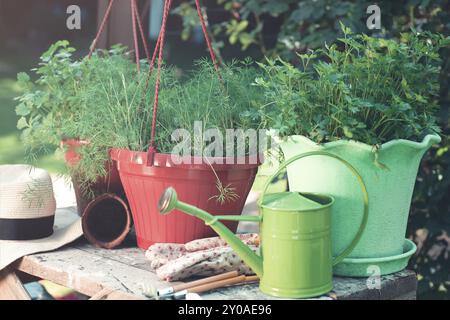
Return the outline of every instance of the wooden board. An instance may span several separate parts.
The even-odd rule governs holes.
[[[151,270],[143,251],[137,247],[132,233],[120,248],[112,250],[95,248],[83,239],[54,252],[34,254],[23,258],[13,265],[11,269],[0,271],[0,298],[11,299],[30,299],[13,269],[71,288],[94,299],[147,299],[145,293],[160,288],[166,287],[171,284],[159,280]],[[334,291],[318,299],[415,299],[417,282],[415,272],[405,270],[396,274],[382,277],[379,289],[369,289],[365,278],[334,278]],[[202,299],[219,299],[223,300],[242,299],[275,299],[260,292],[257,284],[249,284],[220,289],[201,294]],[[58,207],[75,205],[75,198],[72,189],[63,181],[54,177],[55,195],[57,199]],[[258,214],[256,204],[257,194],[251,194],[244,210],[245,214]],[[240,225],[241,232],[254,232],[257,224]]]
[[[20,280],[12,269],[6,268],[0,271],[0,300],[30,300],[30,296],[23,286]]]
[[[165,287],[170,284],[159,280],[155,274],[151,272],[143,250],[133,247],[124,247],[113,250],[108,250],[95,248],[83,240],[55,252],[35,254],[21,259],[15,267],[19,270],[73,289],[88,296],[98,299],[147,299],[145,293],[156,289]],[[415,297],[416,281],[415,273],[411,271],[403,271],[396,274],[382,277],[380,289],[369,289],[364,278],[343,278],[335,277],[334,282],[334,290],[319,299],[391,299],[405,297],[411,298]],[[200,295],[204,299],[272,299],[274,298],[263,294],[258,290],[257,284],[250,284],[216,290]]]

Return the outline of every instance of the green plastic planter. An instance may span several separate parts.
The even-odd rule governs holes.
[[[425,152],[434,144],[440,143],[439,135],[427,135],[421,143],[407,140],[393,140],[383,144],[377,152],[369,145],[353,141],[342,140],[319,145],[304,136],[291,136],[280,144],[286,160],[303,153],[320,150],[334,154],[349,162],[360,174],[364,180],[369,196],[369,216],[366,228],[359,242],[350,255],[334,268],[333,273],[343,276],[369,276],[374,265],[380,267],[382,275],[402,270],[415,250],[415,246],[405,245],[405,234],[412,195],[419,164]],[[318,156],[303,159],[288,166],[288,180],[291,191],[312,192],[332,195],[335,199],[332,216],[332,232],[333,254],[335,255],[345,249],[355,236],[362,219],[362,205],[363,201],[357,180],[343,165],[326,157]],[[383,267],[386,261],[390,262],[389,267]]]

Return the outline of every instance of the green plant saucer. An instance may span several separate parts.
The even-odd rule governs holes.
[[[346,258],[340,263],[333,268],[333,274],[337,276],[360,277],[368,277],[376,274],[385,275],[394,273],[405,269],[411,256],[416,252],[417,247],[411,240],[405,239],[403,246],[403,253],[398,255],[376,258]]]

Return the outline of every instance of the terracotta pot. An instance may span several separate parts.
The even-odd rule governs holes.
[[[94,193],[94,197],[86,195],[81,191],[79,180],[76,176],[72,176],[72,180],[76,198],[78,214],[81,216],[89,202],[99,195],[110,192],[122,197],[122,199],[126,199],[117,168],[117,163],[114,161],[110,161],[105,164],[108,174],[104,177],[99,177],[96,182],[91,185],[90,188]],[[80,156],[77,149],[89,143],[89,141],[77,139],[67,139],[61,141],[61,145],[66,148],[64,158],[67,165],[72,166],[76,165],[80,160]]]
[[[132,213],[136,231],[138,246],[144,249],[155,243],[184,243],[196,239],[210,237],[215,235],[214,231],[199,220],[177,211],[168,216],[160,215],[157,207],[158,199],[165,189],[170,186],[175,188],[181,200],[214,214],[221,215],[232,215],[241,214],[245,202],[254,180],[260,163],[252,164],[212,164],[213,167],[223,186],[230,186],[238,196],[237,199],[220,203],[214,198],[218,193],[216,184],[217,179],[209,164],[177,164],[172,161],[172,155],[156,153],[152,167],[147,165],[147,152],[135,152],[124,149],[111,149],[111,158],[116,161],[118,169]],[[227,226],[235,233],[237,228],[237,222],[228,222]],[[249,158],[245,158],[245,163],[249,163]]]
[[[109,249],[115,248],[123,242],[130,230],[131,224],[131,215],[129,211],[127,203],[120,197],[114,194],[107,193],[95,198],[95,199],[88,204],[83,213],[82,222],[83,233],[89,242],[98,247]]]

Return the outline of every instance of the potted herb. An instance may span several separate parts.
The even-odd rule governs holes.
[[[27,74],[22,72],[18,74],[19,84],[26,90],[23,94],[15,99],[20,101],[16,108],[16,114],[20,117],[17,124],[18,129],[22,130],[22,141],[27,150],[28,155],[33,158],[36,154],[50,152],[61,146],[65,151],[65,160],[71,172],[76,195],[79,213],[81,214],[86,204],[92,199],[94,194],[109,191],[119,193],[123,192],[115,165],[109,161],[102,163],[102,168],[96,177],[89,180],[89,186],[80,182],[81,178],[74,170],[80,160],[79,150],[81,146],[86,145],[92,137],[79,135],[81,131],[72,131],[66,130],[67,124],[73,122],[86,100],[86,92],[93,93],[92,89],[103,90],[97,86],[98,81],[109,78],[113,72],[119,71],[128,76],[134,72],[135,66],[128,57],[124,47],[116,46],[107,52],[99,50],[89,59],[85,58],[78,60],[74,59],[75,49],[66,41],[59,41],[54,44],[41,56],[39,66],[31,70],[37,77],[35,81]]]
[[[264,127],[277,129],[284,138],[280,145],[285,158],[315,150],[324,150],[337,155],[351,163],[362,176],[369,192],[369,215],[367,227],[359,243],[348,258],[334,269],[336,274],[350,276],[366,276],[375,271],[368,267],[376,264],[384,275],[405,268],[409,256],[415,251],[415,244],[404,239],[412,194],[420,160],[429,147],[440,142],[439,131],[434,118],[439,87],[438,81],[440,61],[438,50],[450,41],[436,34],[414,32],[403,34],[400,42],[361,35],[354,35],[348,28],[343,27],[344,37],[332,46],[299,56],[300,69],[282,60],[269,60],[262,67],[266,74],[256,80],[256,85],[263,88],[268,102],[257,110]],[[331,159],[319,156],[301,161],[288,167],[288,179],[291,190],[325,193],[333,195],[336,199],[333,214],[333,237],[334,255],[340,253],[354,237],[362,217],[362,199],[357,182],[342,166]]]
[[[247,143],[243,163],[236,163],[236,159],[228,159],[214,149],[206,157],[203,151],[213,142],[202,137],[208,129],[217,129],[225,139],[227,129],[242,129],[242,133],[251,128],[258,129],[259,123],[243,116],[245,111],[257,105],[256,101],[262,97],[261,89],[251,85],[257,74],[257,69],[246,64],[235,64],[221,67],[221,78],[218,77],[211,63],[201,61],[187,77],[180,78],[172,67],[164,66],[161,71],[161,87],[155,139],[157,148],[153,163],[149,163],[148,152],[153,113],[151,105],[156,76],[156,72],[152,73],[147,84],[148,65],[142,64],[140,72],[133,77],[127,77],[119,73],[97,83],[103,90],[97,94],[86,93],[86,100],[76,119],[67,124],[67,130],[77,132],[84,136],[92,137],[89,144],[80,151],[81,159],[78,165],[87,176],[96,176],[101,168],[101,162],[108,158],[109,149],[111,158],[117,162],[120,175],[132,212],[139,247],[146,248],[154,242],[175,242],[182,243],[198,238],[212,236],[211,230],[196,219],[182,214],[162,217],[158,212],[157,203],[160,195],[167,186],[174,186],[182,198],[194,205],[219,215],[237,214],[241,212],[257,171],[259,163],[256,153],[252,155]],[[182,141],[172,135],[180,129],[190,137],[184,145],[192,147],[188,154],[179,152]],[[228,222],[229,226],[236,231],[237,222]],[[194,132],[200,127],[200,136]],[[199,155],[195,151],[197,147],[201,149]],[[233,139],[232,148],[237,145]],[[193,141],[199,137],[198,143]],[[182,164],[177,160],[185,160]]]

